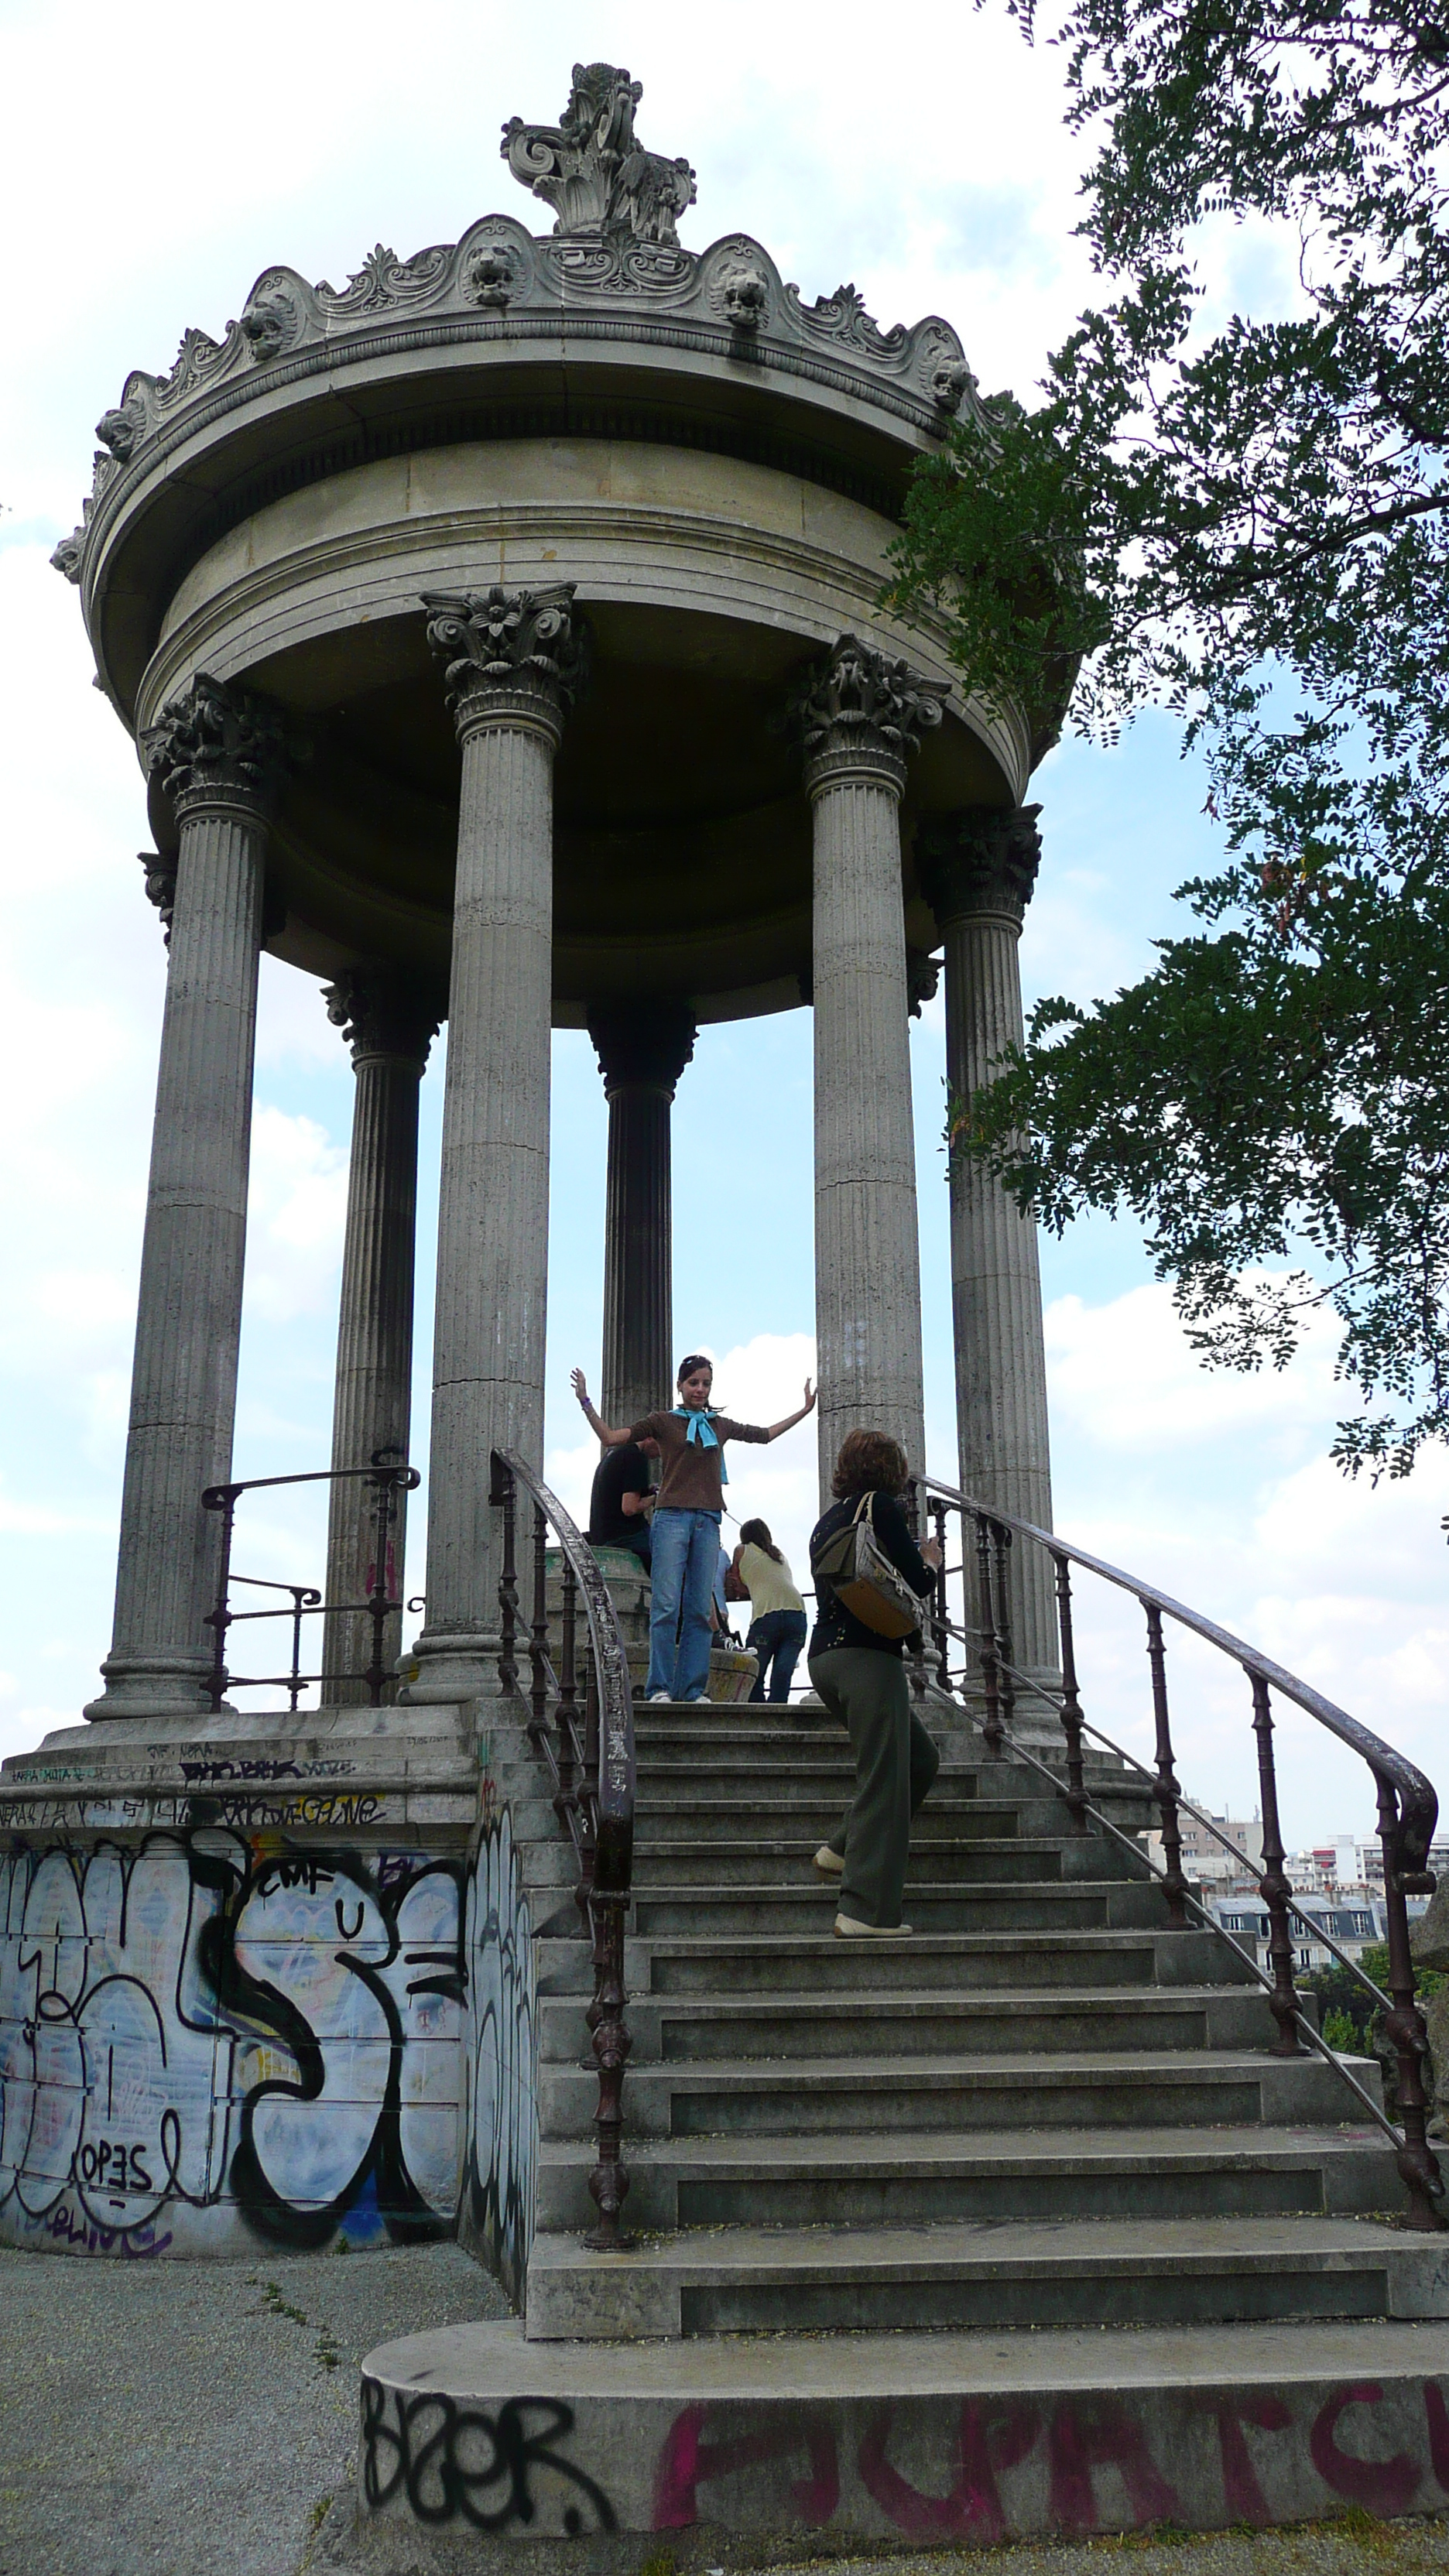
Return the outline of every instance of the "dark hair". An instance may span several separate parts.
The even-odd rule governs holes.
[[[740,1545],[756,1545],[779,1565],[784,1563],[782,1552],[773,1542],[769,1529],[762,1519],[753,1518],[740,1524]]]
[[[680,1363],[676,1379],[676,1386],[681,1389],[685,1380],[702,1368],[708,1368],[713,1376],[713,1363],[704,1354],[693,1354],[688,1356]]]
[[[907,1456],[899,1443],[886,1434],[863,1428],[848,1432],[841,1446],[832,1477],[832,1494],[839,1499],[878,1489],[897,1497],[904,1491],[909,1475]]]

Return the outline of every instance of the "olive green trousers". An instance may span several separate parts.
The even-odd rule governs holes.
[[[829,1846],[845,1859],[838,1903],[841,1913],[880,1929],[900,1925],[911,1821],[935,1781],[940,1759],[937,1747],[912,1707],[904,1662],[894,1656],[866,1648],[843,1647],[826,1650],[809,1661],[811,1681],[826,1709],[847,1727],[856,1766],[855,1795]]]

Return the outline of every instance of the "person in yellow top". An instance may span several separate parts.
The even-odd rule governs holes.
[[[740,1541],[733,1555],[733,1570],[749,1594],[753,1614],[745,1645],[757,1653],[759,1671],[749,1697],[752,1702],[786,1703],[794,1669],[806,1637],[807,1621],[802,1597],[794,1584],[790,1568],[763,1519],[752,1518],[740,1524]]]

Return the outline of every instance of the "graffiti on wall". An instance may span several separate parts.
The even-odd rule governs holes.
[[[510,1818],[505,1810],[485,1832],[466,1892],[464,1949],[469,2023],[463,2110],[464,2172],[459,2218],[461,2239],[497,2274],[515,2305],[522,2306],[534,2222],[538,2128],[535,2070],[535,1987],[530,1916],[514,1851]]]
[[[500,2402],[363,2379],[361,2416],[362,2492],[368,2511],[491,2532],[524,2527],[534,2539],[605,2530],[681,2532],[701,2523],[729,2530],[832,2534],[837,2544],[873,2533],[918,2547],[987,2547],[1015,2540],[1161,2528],[1261,2527],[1353,2506],[1381,2516],[1440,2511],[1449,2492],[1449,2412],[1440,2381],[1411,2374],[1386,2387],[1377,2381],[1155,2390],[874,2400],[663,2402],[632,2400],[627,2435],[615,2400],[516,2398]]]
[[[532,2223],[533,1987],[531,1929],[506,1813],[489,1821],[474,1859],[305,1847],[260,1850],[220,1825],[149,1836],[137,1847],[15,1849],[0,1857],[0,2230],[10,2241],[132,2257],[227,2250],[237,2234],[305,2251],[344,2239],[410,2241],[453,2233],[464,2188],[479,2249],[510,2282],[521,2281]]]

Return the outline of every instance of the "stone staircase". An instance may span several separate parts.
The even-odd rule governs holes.
[[[596,2087],[585,2015],[590,1981],[570,1899],[544,1915],[538,1948],[539,2166],[525,2321],[451,2328],[380,2348],[363,2365],[358,2542],[367,2566],[507,2567],[546,2542],[586,2576],[1140,2528],[1267,2523],[1344,2510],[1443,2510],[1449,2489],[1449,2239],[1396,2227],[1405,2199],[1389,2144],[1319,2057],[1279,2058],[1263,1991],[1227,1945],[1203,1929],[1173,1930],[1147,1866],[1105,1834],[1075,1831],[1063,1794],[1020,1759],[988,1757],[964,1709],[936,1700],[926,1707],[944,1762],[912,1841],[905,1941],[847,1945],[833,1936],[834,1890],[812,1867],[852,1788],[847,1745],[825,1716],[743,1706],[640,1708],[626,2112],[629,2250],[601,2255],[584,2246]],[[1089,1771],[1092,1802],[1135,1834],[1148,1807],[1125,1769]],[[1352,2062],[1377,2099],[1377,2065]]]
[[[847,1946],[833,1936],[834,1895],[811,1859],[849,1800],[852,1771],[843,1737],[820,1713],[810,1725],[753,1707],[640,1709],[634,1939],[629,1946],[628,2227],[644,2239],[623,2256],[592,2255],[579,2240],[593,2216],[586,2189],[594,2094],[579,1943],[545,1941],[541,1951],[539,2205],[527,2301],[527,2335],[541,2339],[849,2330],[1174,2323],[1404,2313],[1425,2242],[1372,2222],[1404,2202],[1391,2151],[1320,2059],[1275,2059],[1267,2001],[1227,1946],[1203,1930],[1169,1931],[1159,1889],[1105,1836],[1075,1834],[1064,1801],[1024,1765],[984,1758],[954,1726],[937,1785],[917,1821],[907,1885],[908,1942]],[[1120,1771],[1091,1778],[1130,1830],[1147,1814]]]

